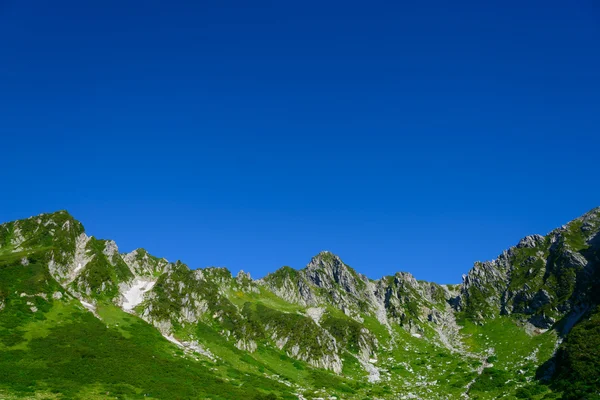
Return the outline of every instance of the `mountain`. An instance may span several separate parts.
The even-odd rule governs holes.
[[[140,249],[122,254],[115,242],[88,236],[82,224],[65,211],[41,215],[0,225],[0,398],[97,399],[106,398],[209,399],[376,399],[600,398],[600,207],[544,236],[528,236],[492,261],[477,262],[458,286],[419,281],[405,271],[373,281],[356,271],[331,252],[319,252],[301,271],[285,266],[257,281],[242,271],[235,277],[225,268],[191,269],[181,261],[171,262]]]

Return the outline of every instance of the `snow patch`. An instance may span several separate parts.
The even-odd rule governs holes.
[[[166,339],[180,347],[183,347],[183,344],[176,339],[171,335],[163,335]]]
[[[312,319],[313,319],[316,324],[319,325],[319,323],[325,311],[325,309],[321,307],[312,307],[306,309],[306,315]]]
[[[173,343],[187,352],[195,352],[204,356],[208,358],[212,361],[216,361],[216,357],[208,350],[202,347],[197,341],[181,342],[171,335],[163,335],[167,340]]]
[[[182,343],[184,347],[187,351],[190,351],[195,352],[204,356],[208,358],[212,361],[214,362],[216,361],[216,357],[209,351],[211,350],[206,349],[202,346],[196,341],[191,341],[187,342]]]
[[[369,383],[373,383],[381,381],[381,378],[379,369],[369,362],[366,362],[359,357],[355,357],[359,362],[365,371],[369,374],[367,378]]]
[[[144,299],[144,294],[152,289],[156,282],[154,281],[137,278],[132,282],[131,286],[122,293],[123,298],[123,302],[122,307],[125,311],[130,311],[134,309],[137,305],[141,304]]]
[[[81,304],[86,308],[93,313],[95,313],[96,308],[95,305],[92,304],[84,301],[82,300],[80,300]]]

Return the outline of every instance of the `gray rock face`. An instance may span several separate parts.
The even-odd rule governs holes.
[[[197,323],[204,314],[209,310],[208,303],[202,295],[202,293],[192,289],[177,278],[167,273],[153,286],[160,285],[160,291],[151,290],[146,294],[146,298],[142,304],[143,308],[141,315],[145,320],[155,325],[163,326],[166,322],[170,326],[174,324],[192,324]],[[165,310],[172,310],[169,312],[165,312]]]
[[[516,247],[519,248],[534,248],[543,244],[544,242],[544,237],[538,234],[533,235],[527,236],[520,240]]]
[[[443,338],[439,340],[448,344],[447,336],[454,336],[445,333],[450,313],[447,303],[452,294],[447,288],[433,283],[417,281],[411,274],[403,272],[376,281],[372,281],[350,268],[338,257],[328,252],[322,252],[315,256],[303,270],[297,271],[285,268],[261,280],[261,284],[265,285],[281,298],[304,306],[313,307],[332,305],[354,320],[362,323],[363,315],[374,317],[392,333],[391,324],[398,324],[408,331],[414,333],[423,332],[425,325],[433,325]]]
[[[547,329],[574,309],[592,301],[593,295],[590,291],[591,281],[599,266],[595,255],[600,247],[595,238],[600,230],[600,208],[592,211],[562,227],[551,232],[545,237],[538,235],[527,236],[515,246],[502,253],[496,260],[476,263],[472,270],[464,277],[460,295],[453,304],[457,311],[466,311],[472,317],[478,319],[493,318],[500,314],[518,314],[538,328]]]
[[[110,260],[112,260],[114,256],[119,254],[117,243],[112,240],[109,240],[105,241],[105,246],[103,252],[103,254],[107,256]]]
[[[64,265],[62,265],[52,259],[49,263],[49,270],[53,277],[59,282],[67,284],[75,280],[89,262],[93,259],[94,255],[88,253],[87,246],[90,239],[85,233],[82,233],[76,237],[74,252],[72,259]]]
[[[237,289],[243,292],[248,293],[254,293],[259,294],[260,290],[259,286],[253,281],[249,273],[243,272],[245,271],[240,270],[235,279],[235,284]]]
[[[309,307],[313,307],[325,304],[332,304],[350,316],[358,317],[360,310],[359,301],[373,295],[368,293],[367,286],[370,282],[368,279],[343,263],[339,257],[327,252],[321,252],[312,259],[305,269],[298,271],[285,267],[259,281],[263,285],[280,297],[290,302]]]
[[[157,276],[167,272],[171,268],[171,264],[165,259],[151,256],[145,249],[138,249],[126,254],[122,254],[122,258],[129,268],[135,276]]]
[[[536,310],[546,305],[551,303],[553,299],[547,291],[543,289],[540,289],[534,296],[530,304],[532,311]]]
[[[423,332],[425,325],[432,325],[436,329],[447,324],[447,303],[450,299],[451,293],[447,288],[433,283],[417,281],[410,273],[400,272],[391,277],[382,278],[378,283],[377,297],[382,301],[390,322],[400,325],[412,333],[419,334]]]
[[[351,269],[343,263],[339,257],[329,252],[322,252],[313,258],[304,270],[308,281],[320,288],[330,290],[339,285],[343,291],[357,297],[360,297],[359,289],[365,286],[368,279]]]
[[[258,282],[265,286],[279,297],[288,302],[298,304],[302,306],[318,306],[318,300],[316,295],[311,287],[306,280],[301,274],[291,273],[286,269],[282,269],[281,276],[277,278],[278,280],[276,281],[268,276]]]

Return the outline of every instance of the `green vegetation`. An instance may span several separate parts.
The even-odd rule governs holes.
[[[565,399],[600,399],[600,307],[598,307],[569,333],[559,350],[557,358],[557,367],[554,386],[564,392]]]
[[[298,271],[288,266],[283,266],[283,267],[274,272],[269,274],[265,277],[265,281],[271,282],[275,286],[280,286],[288,279],[292,281],[292,282],[296,282],[298,275]]]
[[[169,263],[140,249],[126,255],[117,253],[114,242],[81,236],[84,227],[64,211],[0,225],[0,398],[95,399],[235,399],[264,400],[308,398],[379,399],[406,397],[430,399],[469,398],[587,399],[600,398],[600,294],[600,247],[594,238],[600,228],[600,214],[573,221],[544,238],[534,237],[502,254],[497,262],[477,264],[469,285],[441,285],[417,280],[405,272],[370,282],[329,252],[319,253],[304,270],[284,267],[256,282],[243,274],[233,277],[227,268],[189,269],[183,262]],[[589,307],[589,311],[570,331],[553,359],[558,337],[557,331],[537,329],[526,320],[543,316],[559,330],[567,326],[565,310]],[[123,311],[120,306],[134,278],[152,288],[130,314]],[[539,380],[555,361],[557,371],[549,382]],[[461,290],[459,311],[450,311],[450,304]],[[85,242],[85,262],[74,271],[82,256],[81,245]]]
[[[127,281],[134,277],[127,266],[118,254],[110,259],[104,253],[105,248],[107,241],[103,240],[98,240],[92,237],[89,241],[86,248],[88,255],[92,257],[81,274],[71,285],[77,288],[85,288],[84,291],[92,298],[100,300],[111,299],[118,295],[118,286],[119,282]]]
[[[328,315],[321,323],[321,326],[332,334],[340,345],[346,347],[351,351],[355,353],[359,352],[360,348],[359,340],[367,336],[366,333],[360,332],[363,328],[361,324],[353,320],[333,317]],[[374,346],[372,339],[371,340],[371,346]]]
[[[36,334],[42,321],[37,324],[29,324],[23,332],[34,335],[25,348],[6,347],[0,354],[0,385],[18,394],[29,395],[35,392],[60,393],[62,397],[86,398],[88,392],[104,393],[119,398],[195,398],[206,396],[216,399],[237,399],[242,397],[263,395],[266,391],[287,392],[286,387],[257,375],[246,376],[244,381],[254,383],[241,389],[236,381],[223,374],[215,374],[205,363],[195,362],[184,357],[174,356],[173,347],[154,328],[134,317],[122,317],[121,321],[128,319],[127,323],[120,322],[120,329],[108,327],[88,312],[80,310],[73,304],[62,307],[61,318],[63,323],[50,328],[44,326],[42,334]]]
[[[582,232],[583,222],[580,220],[575,220],[568,224],[564,237],[567,245],[575,251],[580,251],[588,248],[583,231]]]

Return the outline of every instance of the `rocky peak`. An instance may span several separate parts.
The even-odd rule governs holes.
[[[418,282],[417,281],[411,273],[405,272],[397,272],[394,276],[394,280],[397,286],[398,285],[408,285],[413,287],[417,287],[418,286]]]
[[[589,222],[593,223],[594,222],[600,222],[600,207],[596,207],[575,220],[576,221]]]
[[[336,285],[340,285],[344,291],[355,295],[359,295],[359,290],[363,288],[368,280],[343,262],[339,257],[327,251],[323,251],[312,258],[310,262],[304,270],[308,280],[316,286],[327,289],[333,289]]]
[[[10,252],[27,250],[41,246],[47,247],[61,245],[61,251],[71,252],[76,237],[84,231],[82,224],[75,220],[68,212],[62,210],[52,213],[46,214],[42,214],[25,219],[4,223],[0,225],[0,248],[4,251]]]
[[[495,260],[475,263],[473,268],[464,279],[457,308],[466,310],[468,315],[477,319],[492,317],[499,314],[518,314],[539,328],[547,329],[563,318],[567,318],[579,307],[588,303],[593,296],[590,292],[592,278],[599,270],[596,255],[598,244],[595,239],[600,229],[600,208],[596,208],[582,216],[551,232],[547,236],[533,235],[525,237],[515,246],[504,252]]]
[[[104,247],[103,254],[105,255],[112,261],[115,256],[119,254],[118,247],[115,241],[111,240],[105,240],[104,243]]]
[[[305,275],[305,270],[299,271],[288,266],[284,266],[274,272],[257,281],[257,283],[267,286],[276,295],[289,302],[306,306],[313,306],[318,304],[318,299],[313,289],[313,285],[309,283]]]
[[[218,285],[225,285],[230,282],[233,278],[231,272],[227,268],[223,267],[209,267],[203,269],[205,279],[209,280]]]
[[[236,276],[236,280],[238,284],[244,284],[248,282],[248,281],[252,281],[252,279],[250,273],[240,270]]]
[[[531,235],[527,236],[520,240],[516,247],[519,248],[534,248],[544,243],[544,237],[538,234],[533,234],[535,235]]]
[[[132,272],[137,276],[153,275],[156,276],[168,271],[172,265],[164,258],[160,258],[150,255],[144,248],[138,248],[129,253],[122,254],[122,258]]]
[[[236,276],[237,279],[251,279],[251,276],[249,272],[246,272],[242,270],[240,270]]]

